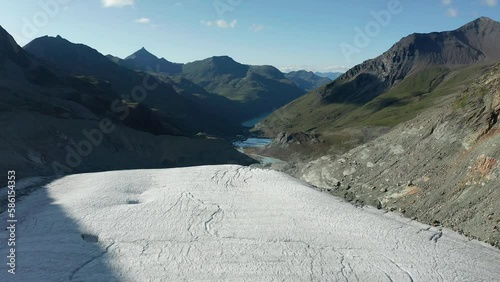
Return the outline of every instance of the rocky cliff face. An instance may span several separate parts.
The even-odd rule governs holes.
[[[500,150],[500,63],[486,72],[448,105],[432,108],[414,119],[399,125],[389,133],[373,141],[354,149],[339,157],[326,156],[304,165],[298,174],[303,179],[319,187],[323,187],[352,202],[369,204],[390,210],[396,210],[420,221],[446,226],[495,245],[500,246]]]

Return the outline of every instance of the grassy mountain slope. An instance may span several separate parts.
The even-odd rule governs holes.
[[[432,104],[440,102],[442,98],[467,85],[468,81],[481,73],[482,66],[490,65],[500,60],[500,23],[487,18],[481,18],[454,31],[428,34],[414,34],[404,38],[383,55],[356,66],[333,82],[294,101],[280,109],[261,123],[259,129],[270,135],[274,135],[281,131],[307,131],[330,132],[353,126],[393,126],[414,116]]]

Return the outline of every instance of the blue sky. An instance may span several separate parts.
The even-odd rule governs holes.
[[[158,56],[176,62],[184,63],[217,55],[229,55],[241,63],[261,65],[266,64],[273,65],[284,71],[295,69],[304,69],[316,71],[343,71],[363,61],[377,56],[389,48],[401,38],[414,32],[424,32],[452,30],[480,16],[485,16],[500,21],[500,0],[308,0],[100,0],[48,0],[26,1],[0,0],[0,24],[22,45],[37,37],[45,35],[59,35],[71,41],[88,45],[103,53],[124,57],[143,47]]]

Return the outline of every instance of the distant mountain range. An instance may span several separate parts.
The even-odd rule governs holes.
[[[228,56],[213,57],[185,64],[172,63],[162,58],[160,59],[143,48],[123,60],[111,55],[106,57],[121,66],[138,71],[143,71],[154,74],[165,82],[174,86],[177,91],[193,100],[200,102],[207,108],[223,114],[233,120],[241,121],[268,113],[305,94],[305,91],[288,79],[277,68],[270,66],[251,66],[238,63]]]
[[[135,71],[117,64],[95,50],[85,45],[72,43],[60,37],[49,37],[45,36],[34,40],[24,47],[26,51],[44,61],[56,70],[61,75],[83,76],[92,77],[109,82],[113,90],[129,97],[136,88],[145,84],[144,80],[148,80],[147,84],[155,85],[157,86],[147,91],[147,96],[141,103],[152,109],[156,109],[158,115],[162,116],[173,127],[183,134],[195,134],[201,131],[220,134],[227,132],[230,127],[237,128],[237,123],[232,123],[223,116],[194,103],[186,97],[179,95],[170,84],[162,82],[154,77],[149,78],[145,73]],[[129,98],[127,99],[133,103],[133,99]]]
[[[329,80],[334,80],[339,77],[344,73],[340,72],[314,72],[314,74],[321,77],[325,77],[331,79]]]
[[[285,76],[296,84],[301,88],[308,92],[314,90],[331,82],[330,78],[319,76],[312,72],[302,70],[300,71],[295,71],[285,74]]]
[[[304,95],[306,92],[298,87],[276,68],[271,66],[252,66],[241,64],[226,56],[214,57],[184,65],[182,76],[201,86],[209,92],[223,96],[233,101],[247,105],[245,111],[247,112],[251,109],[257,109],[260,114],[270,112],[292,100]],[[256,117],[253,113],[251,117]]]

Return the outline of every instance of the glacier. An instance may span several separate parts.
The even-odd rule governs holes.
[[[0,281],[353,281],[500,281],[500,250],[475,240],[469,239],[445,228],[433,227],[390,213],[367,207],[356,207],[280,172],[232,165],[169,169],[116,171],[66,176],[41,187],[18,202],[17,253],[17,267],[15,276],[3,269],[0,275]],[[1,254],[7,254],[7,232],[2,232],[0,238]],[[0,221],[7,222],[6,213],[2,213]]]

